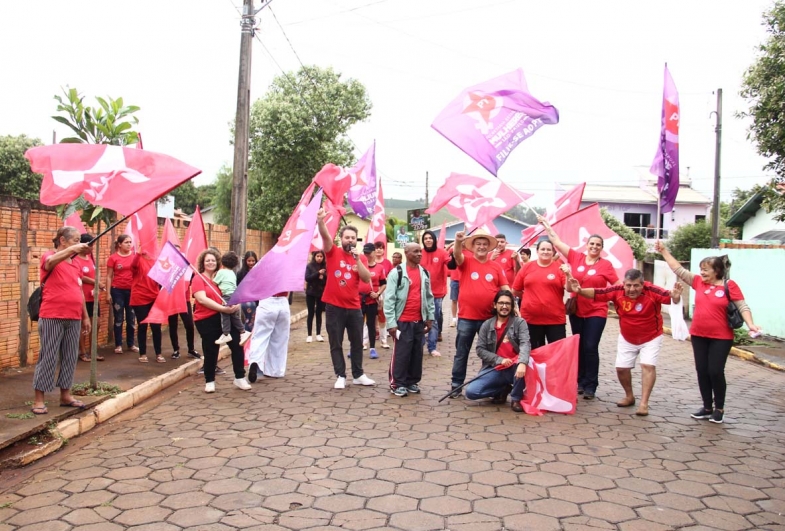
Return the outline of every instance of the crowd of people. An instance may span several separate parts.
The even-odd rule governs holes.
[[[656,247],[680,281],[670,291],[644,281],[640,270],[628,269],[620,280],[610,261],[602,257],[604,241],[598,234],[589,237],[584,254],[569,247],[543,217],[538,219],[548,237],[541,237],[533,249],[508,250],[506,237],[479,229],[468,235],[459,230],[450,246],[442,248],[434,231],[424,230],[419,243],[409,242],[388,261],[385,242],[367,243],[357,252],[358,230],[347,224],[335,235],[328,232],[323,208],[316,217],[325,248],[312,252],[303,278],[307,312],[307,343],[324,342],[322,324],[326,332],[337,390],[347,387],[347,358],[354,386],[376,385],[363,369],[363,350],[377,360],[377,340],[382,348],[392,348],[388,373],[389,391],[397,397],[420,393],[424,354],[439,357],[438,343],[443,341],[445,297],[449,296],[456,335],[449,398],[486,399],[501,405],[510,401],[512,411],[520,412],[531,351],[566,338],[568,317],[572,334],[579,334],[577,392],[586,400],[595,399],[599,384],[599,345],[608,317],[608,302],[612,302],[620,321],[615,368],[624,396],[616,405],[627,408],[636,405],[631,372],[637,362],[641,363],[642,391],[636,415],[648,415],[663,331],[662,304],[679,303],[684,284],[696,290],[695,315],[690,331],[702,406],[692,417],[723,423],[726,387],[724,368],[734,335],[726,314],[731,301],[751,331],[760,331],[738,285],[728,278],[730,264],[724,256],[702,260],[699,273],[688,272],[659,241]],[[214,393],[219,349],[225,344],[230,352],[235,387],[248,391],[261,375],[274,378],[285,376],[290,326],[290,292],[282,292],[261,301],[229,305],[230,296],[259,259],[249,250],[240,261],[236,254],[209,248],[199,256],[186,298],[187,312],[168,317],[173,360],[179,358],[178,321],[185,327],[189,357],[202,358],[195,348],[194,326],[201,337],[205,393]],[[54,249],[41,257],[40,278],[43,289],[39,326],[41,350],[34,378],[34,414],[48,413],[43,396],[58,386],[61,407],[86,407],[70,393],[77,359],[89,360],[84,339],[91,327],[96,265],[89,245],[92,237],[63,226],[54,238]],[[147,275],[155,259],[144,251],[135,252],[130,236],[123,234],[116,239],[113,253],[106,262],[106,282],[98,286],[113,306],[115,353],[123,354],[124,346],[147,363],[147,329],[151,329],[155,361],[164,363],[161,325],[144,323],[161,288]],[[483,366],[477,376],[467,383],[467,367],[474,346]],[[247,376],[244,343],[250,339]],[[343,339],[348,336],[349,351],[344,357]]]

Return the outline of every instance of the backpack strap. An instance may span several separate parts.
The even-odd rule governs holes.
[[[401,265],[397,265],[396,268],[398,275],[396,290],[399,290],[401,286],[402,278],[402,269]],[[430,279],[430,276],[429,271],[421,266],[419,266],[422,272],[423,271],[424,272],[426,277]]]

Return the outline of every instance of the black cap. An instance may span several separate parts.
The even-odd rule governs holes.
[[[363,247],[363,253],[365,254],[369,254],[375,252],[376,246],[372,243],[365,243]]]

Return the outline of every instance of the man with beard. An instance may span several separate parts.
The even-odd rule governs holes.
[[[404,266],[397,266],[392,270],[388,279],[384,308],[388,330],[394,341],[394,346],[389,373],[391,393],[403,398],[410,393],[420,393],[419,383],[422,376],[422,346],[425,335],[433,324],[434,306],[429,273],[420,264],[422,256],[421,246],[413,242],[405,246],[406,262]]]
[[[531,349],[528,328],[524,319],[514,314],[514,306],[513,293],[503,290],[496,295],[493,305],[493,316],[482,324],[477,338],[477,353],[483,363],[479,377],[466,386],[466,398],[473,400],[491,397],[494,404],[505,404],[509,394],[511,398],[511,409],[516,412],[523,412],[521,402],[525,386],[524,380]]]
[[[432,231],[426,230],[422,237],[422,265],[430,273],[430,281],[434,297],[435,313],[434,325],[429,331],[426,339],[429,355],[437,357],[441,356],[437,349],[437,341],[442,341],[443,319],[442,304],[447,292],[446,274],[447,270],[447,263],[450,258],[448,253],[443,249],[437,248],[437,238]]]
[[[504,272],[509,285],[513,284],[516,275],[521,266],[519,262],[517,253],[511,249],[507,249],[507,242],[505,234],[497,234],[496,237],[498,244],[491,254],[491,260],[499,264]]]
[[[327,276],[326,285],[321,299],[325,304],[325,320],[329,341],[331,357],[337,379],[334,385],[334,389],[344,389],[346,382],[346,364],[343,354],[342,345],[345,331],[349,338],[353,384],[370,386],[376,383],[364,374],[362,364],[362,337],[363,318],[360,301],[359,281],[370,282],[372,276],[363,263],[357,259],[355,249],[357,238],[357,229],[350,225],[344,226],[339,233],[341,247],[336,247],[324,221],[327,215],[326,211],[322,207],[317,214],[319,232],[323,239]]]
[[[477,229],[473,235],[467,238],[463,230],[456,233],[453,255],[461,276],[458,304],[458,317],[456,343],[456,353],[453,364],[451,385],[454,390],[465,382],[468,359],[475,336],[484,322],[492,316],[494,298],[500,290],[510,290],[509,285],[504,273],[499,265],[490,260],[490,250],[497,247],[496,239],[483,229]],[[464,246],[474,254],[463,253]],[[461,394],[456,393],[449,396],[456,398]]]

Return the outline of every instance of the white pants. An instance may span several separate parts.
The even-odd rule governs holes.
[[[617,348],[616,368],[634,368],[636,360],[640,355],[640,363],[653,366],[656,366],[658,356],[663,340],[663,336],[661,335],[643,344],[637,345],[630,343],[619,333]]]
[[[256,363],[264,375],[274,377],[283,377],[285,373],[288,349],[288,344],[290,332],[290,308],[286,297],[271,297],[260,302],[257,308],[251,341],[249,356],[249,363]]]

